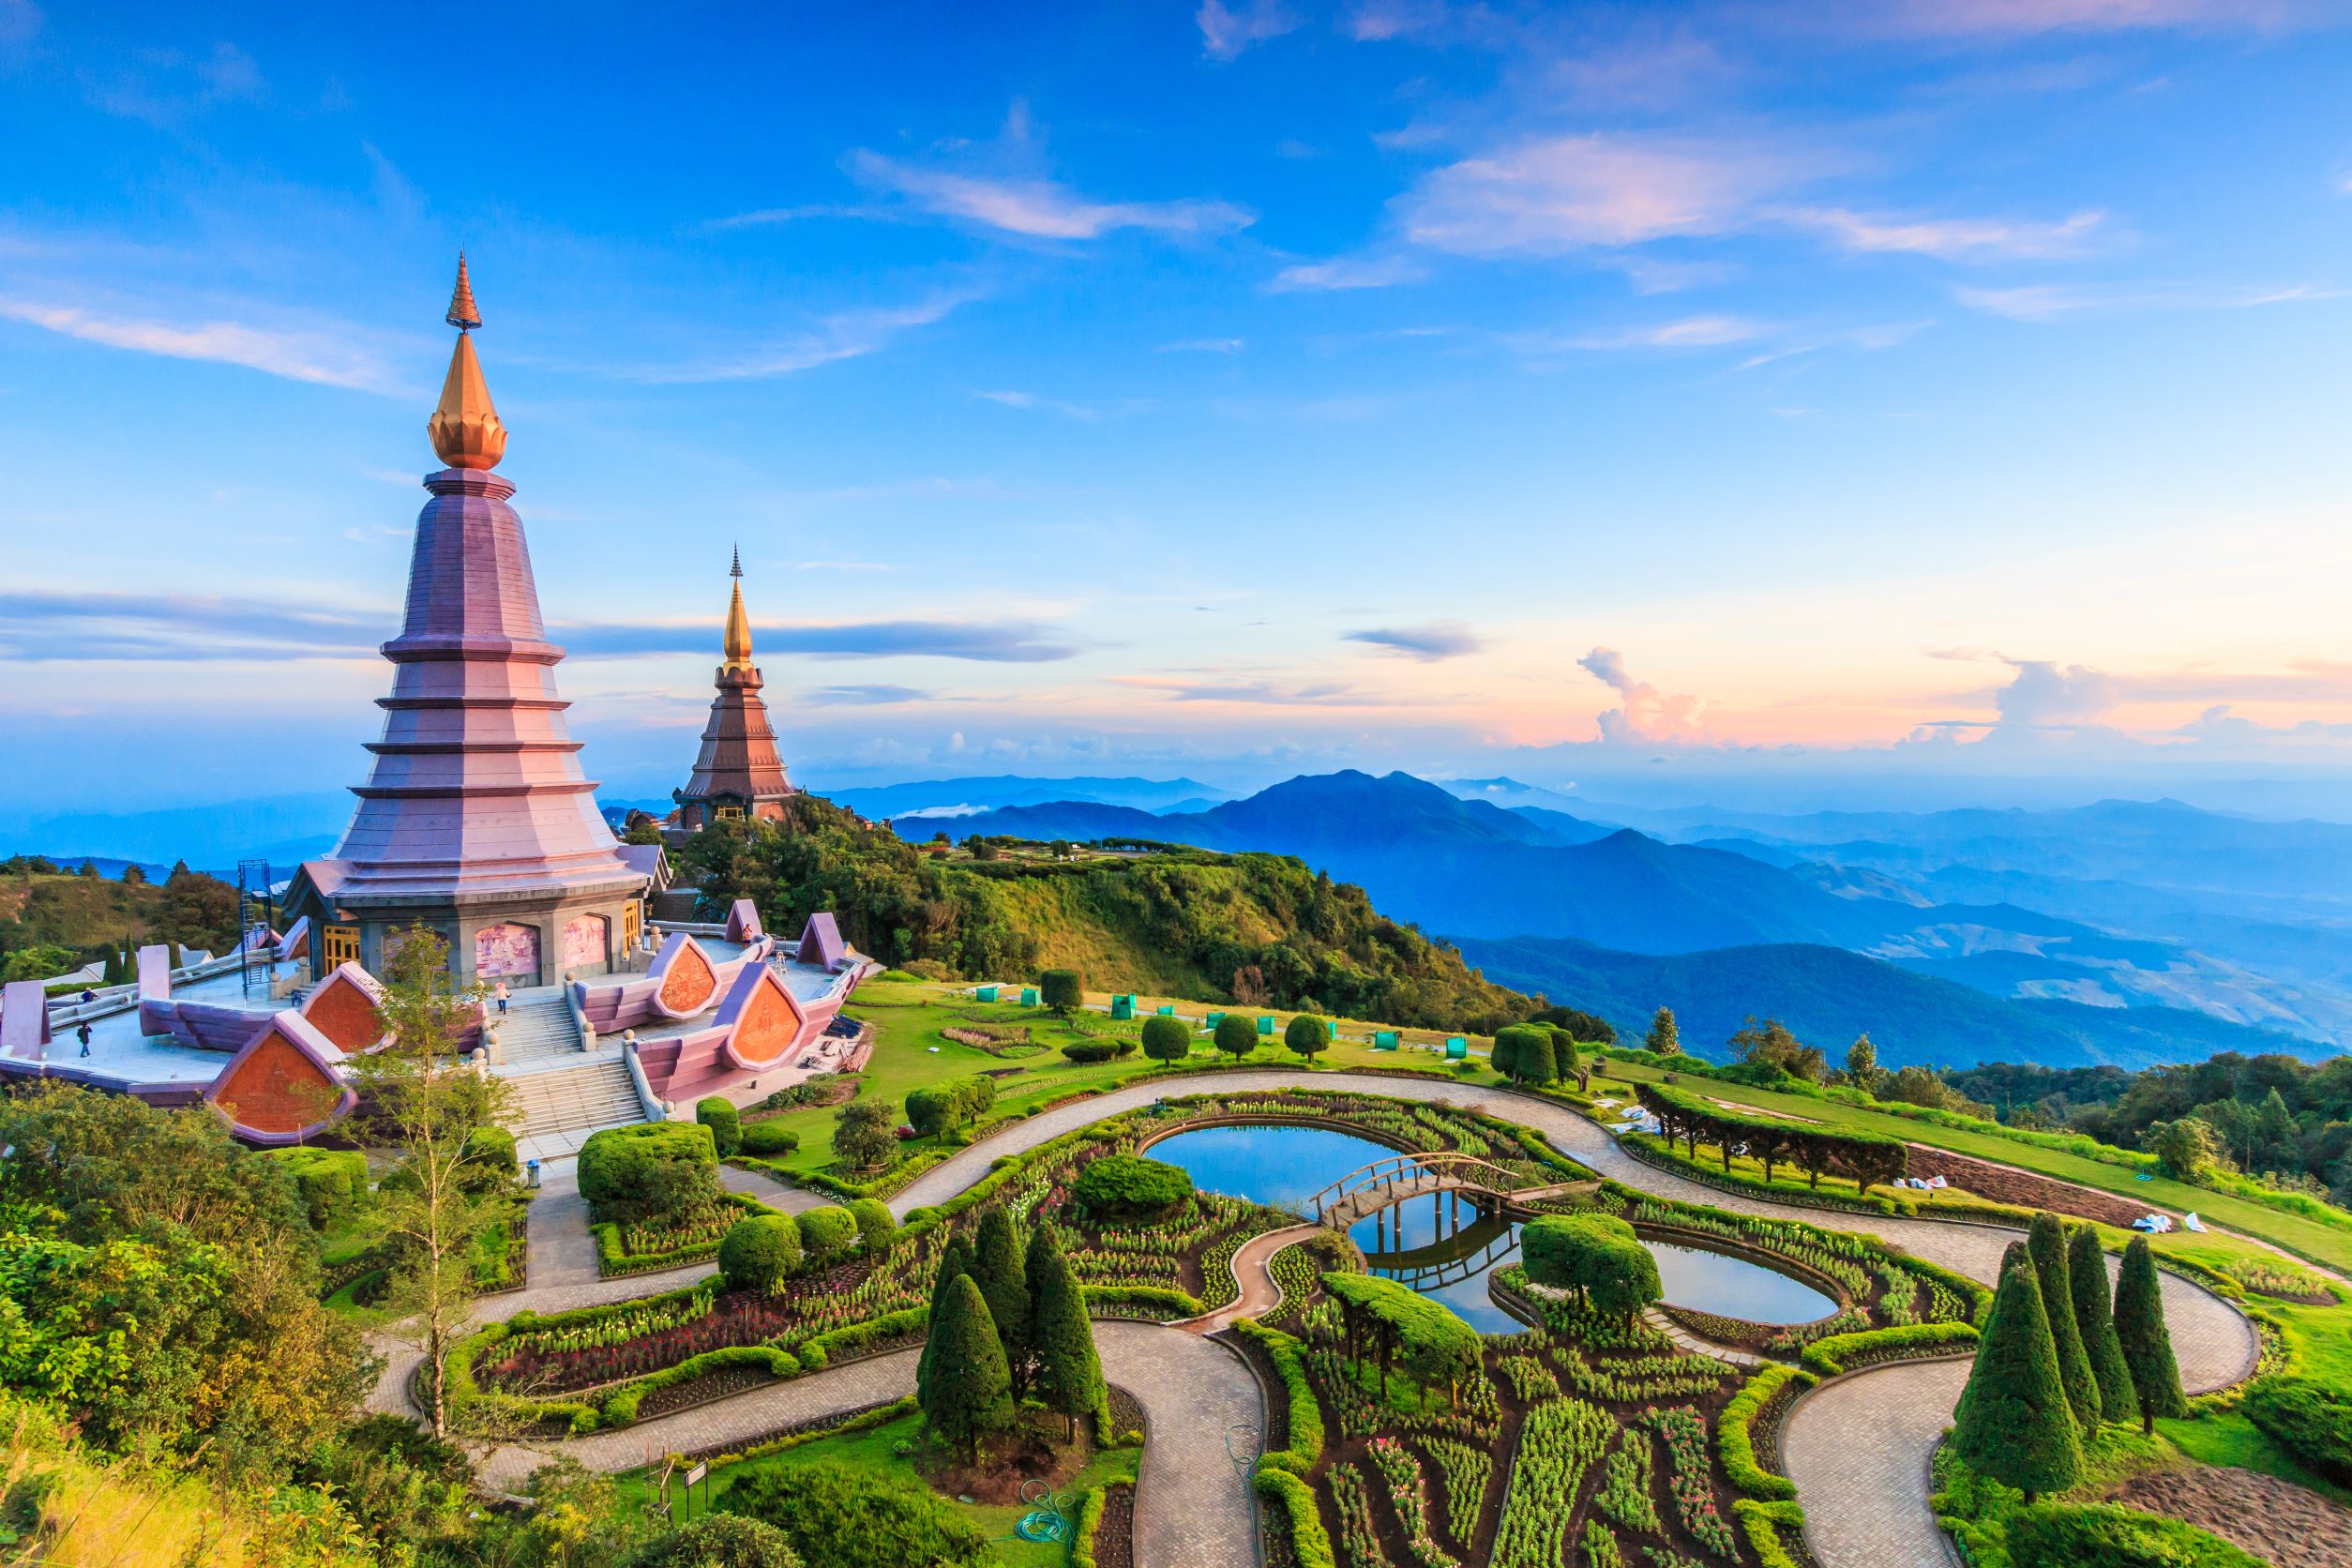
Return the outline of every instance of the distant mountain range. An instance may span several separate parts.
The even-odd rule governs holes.
[[[2044,813],[2003,812],[1774,820],[1793,831],[1767,835],[1759,819],[1722,813],[1654,814],[1653,823],[1701,841],[1674,843],[1610,821],[1637,813],[1615,805],[1584,816],[1575,799],[1498,778],[1437,786],[1404,774],[1303,776],[1204,810],[1150,812],[1094,801],[1025,805],[912,824],[959,839],[973,834],[1078,839],[1130,837],[1291,854],[1368,890],[1382,912],[1454,940],[1558,939],[1626,958],[1760,950],[1773,956],[1743,962],[1749,998],[1738,1011],[1777,1012],[1780,998],[1803,996],[1830,949],[1871,966],[1847,970],[1849,995],[1923,1019],[1929,995],[2147,1015],[2100,1027],[2045,1006],[2011,1018],[1993,1036],[2070,1060],[2173,1059],[2210,1053],[2208,1027],[2245,1026],[2229,1048],[2273,1049],[2283,1033],[2331,1041],[2352,1028],[2352,988],[2324,974],[2341,957],[2352,975],[2352,949],[2330,928],[2297,926],[2283,959],[2269,959],[2245,923],[2208,912],[2186,888],[2140,885],[2127,904],[2190,912],[2235,942],[2222,953],[2182,940],[2162,921],[2124,924],[2102,918],[2101,900],[2081,887],[2059,912],[2010,897],[2011,881],[2125,862],[2151,873],[2163,840],[2183,844],[2182,865],[2229,861],[2197,836],[2212,823],[2214,841],[2276,854],[2340,834],[2352,850],[2352,828],[2246,822],[2169,804]],[[1985,1059],[1955,1028],[1887,1045],[1889,1061]],[[2021,868],[2007,872],[1940,858],[1990,845]],[[1851,827],[1828,859],[1802,837]],[[1581,955],[1583,972],[1639,975]],[[1651,972],[1656,981],[1691,972],[1670,966]],[[2068,855],[2032,852],[2072,842]],[[1944,988],[1901,988],[1901,979]]]
[[[908,816],[960,816],[1002,808],[1056,803],[1093,803],[1130,807],[1146,812],[1198,811],[1226,799],[1228,792],[1193,779],[1155,780],[1131,776],[1051,778],[998,776],[820,791],[829,798],[875,822]]]

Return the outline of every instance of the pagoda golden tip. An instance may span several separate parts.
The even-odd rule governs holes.
[[[461,329],[448,369],[439,404],[428,423],[428,434],[440,460],[450,468],[479,470],[493,469],[504,456],[507,433],[496,413],[471,340],[471,330],[480,324],[461,254],[456,288],[445,320]]]
[[[752,644],[750,630],[741,594],[738,566],[738,580],[733,590],[724,635],[723,650],[727,668],[731,670],[749,669],[751,663]]]

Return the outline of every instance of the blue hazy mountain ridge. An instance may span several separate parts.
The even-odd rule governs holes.
[[[1771,1014],[1838,1063],[1856,1035],[1869,1033],[1883,1065],[1965,1065],[1986,1061],[2031,1062],[2055,1066],[2109,1063],[2134,1068],[2236,1050],[2249,1055],[2280,1052],[2311,1058],[2331,1053],[2333,1048],[2175,1007],[2095,1007],[2056,1000],[2008,1000],[1852,952],[1809,944],[1770,944],[1673,955],[1620,953],[1573,940],[1523,938],[1462,942],[1463,955],[1492,981],[1563,1000],[1606,1018],[1628,1039],[1638,1039],[1656,1005],[1672,1005],[1684,1048],[1719,1062],[1726,1057],[1726,1042],[1751,1014]]]
[[[1204,812],[1153,815],[1101,807],[1036,806],[957,819],[945,831],[1071,838],[1129,837],[1293,854],[1366,889],[1384,912],[1452,938],[1567,937],[1618,952],[1656,955],[1795,943],[1844,948],[1910,966],[2005,1000],[2055,1000],[2109,1007],[2159,1004],[2329,1040],[2352,1033],[2352,988],[2320,974],[2269,970],[2253,932],[2227,955],[2190,947],[2162,922],[2120,923],[2088,897],[2059,912],[1998,897],[1941,903],[1920,880],[1934,852],[1889,869],[1798,858],[1811,850],[1802,843],[1749,844],[1716,835],[1756,832],[1754,818],[1724,824],[1721,813],[1693,813],[1690,827],[1710,830],[1710,845],[1676,844],[1548,808],[1504,807],[1403,775],[1340,774],[1298,778]],[[2031,820],[2063,816],[2077,834],[2135,821],[2127,810],[2062,813],[1980,812],[1812,820],[1820,832],[1832,826],[1886,834],[1925,820],[1924,836],[1950,841],[1981,838],[1985,822],[2037,838],[2063,838],[2071,826]],[[2240,836],[2248,824],[2179,807],[2159,808],[2176,839],[2208,819]],[[2321,969],[2326,943],[2304,942],[2301,969]],[[1769,987],[1752,998],[1755,1011],[1772,1012],[1776,998]],[[1892,844],[1881,836],[1848,842]]]
[[[876,822],[917,811],[986,810],[1056,803],[1097,803],[1133,807],[1148,812],[1199,809],[1227,799],[1227,792],[1187,777],[1164,780],[1130,776],[1047,778],[1014,776],[995,776],[906,782],[882,786],[820,789],[832,801]]]

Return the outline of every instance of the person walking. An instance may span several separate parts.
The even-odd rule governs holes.
[[[80,1056],[87,1058],[92,1053],[90,1048],[93,1033],[89,1024],[85,1021],[79,1026],[77,1033],[80,1043]]]
[[[500,1013],[503,1017],[508,1013],[510,997],[507,986],[503,979],[497,982],[493,994]]]

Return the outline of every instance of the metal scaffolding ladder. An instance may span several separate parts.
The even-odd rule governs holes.
[[[246,999],[252,1000],[257,988],[264,1001],[269,997],[276,967],[276,946],[270,936],[276,929],[276,899],[269,864],[266,859],[239,859],[237,867],[241,986]]]

